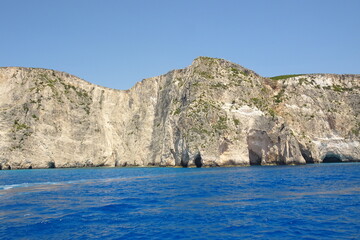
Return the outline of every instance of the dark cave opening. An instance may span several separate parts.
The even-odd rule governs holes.
[[[323,159],[323,163],[337,163],[342,162],[341,157],[337,154],[331,153],[327,153]]]
[[[52,162],[48,162],[48,168],[56,168],[55,162],[51,161]]]
[[[183,161],[181,161],[180,165],[185,168],[189,167],[188,166],[188,163]]]
[[[203,164],[201,155],[199,152],[195,157],[194,162],[197,168],[201,168]]]
[[[250,149],[249,148],[249,153],[250,165],[261,165],[261,160],[262,160],[260,156]]]
[[[180,164],[181,166],[186,168],[188,167],[189,159],[189,155],[187,150],[185,150],[182,152]]]

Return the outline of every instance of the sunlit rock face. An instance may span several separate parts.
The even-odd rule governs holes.
[[[0,68],[0,169],[76,167],[109,166],[113,167],[130,166],[178,166],[189,167],[297,164],[344,161],[360,161],[360,94],[360,75],[314,74],[282,77],[275,79],[265,78],[248,69],[222,59],[199,57],[187,68],[170,72],[164,75],[143,80],[129,90],[121,91],[94,85],[69,74],[52,70],[14,67]]]

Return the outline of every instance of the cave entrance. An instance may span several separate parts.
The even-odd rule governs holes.
[[[194,162],[197,168],[201,168],[203,164],[201,155],[199,154],[201,153],[197,154],[194,160]]]
[[[48,161],[48,168],[56,168],[55,163],[54,161],[50,161],[49,163]]]
[[[339,154],[331,153],[327,153],[323,159],[323,163],[337,163],[342,162],[341,158]]]
[[[186,168],[188,167],[189,159],[189,155],[187,150],[183,150],[181,158],[180,164],[182,167]]]
[[[250,165],[261,165],[261,160],[262,160],[260,156],[250,149],[249,150],[249,155]]]

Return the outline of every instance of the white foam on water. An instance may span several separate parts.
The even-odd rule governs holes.
[[[4,185],[0,185],[0,193],[3,192],[12,191],[15,189],[20,189],[25,191],[40,190],[46,190],[47,188],[51,188],[57,186],[75,185],[78,184],[97,184],[122,181],[140,180],[150,178],[155,178],[163,176],[161,175],[157,176],[146,176],[124,177],[109,178],[99,179],[82,179],[65,181],[57,182],[39,182],[31,183],[25,182],[27,183],[14,184]]]
[[[29,183],[21,183],[23,184],[18,184],[4,185],[0,185],[0,190],[5,190],[21,187],[28,187],[29,185]]]
[[[52,185],[63,184],[59,182],[36,182],[34,183],[28,183],[14,184],[4,185],[0,185],[0,191],[2,190],[6,190],[18,188],[28,188],[42,186]]]
[[[0,192],[8,190],[17,189],[21,188],[22,189],[32,189],[43,188],[41,189],[51,186],[61,186],[79,184],[90,184],[106,182],[111,182],[125,180],[128,178],[107,178],[105,179],[84,179],[74,180],[59,182],[44,182],[26,183],[14,184],[4,185],[0,185]]]

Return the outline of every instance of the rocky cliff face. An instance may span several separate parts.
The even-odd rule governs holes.
[[[26,68],[0,68],[0,169],[105,166],[209,166],[295,164],[316,163],[327,161],[360,161],[360,75],[313,74],[309,75],[288,76],[272,79],[262,77],[252,71],[222,59],[199,57],[187,68],[173,71],[161,76],[143,80],[127,91],[114,90],[91,84],[69,74],[50,70]]]

